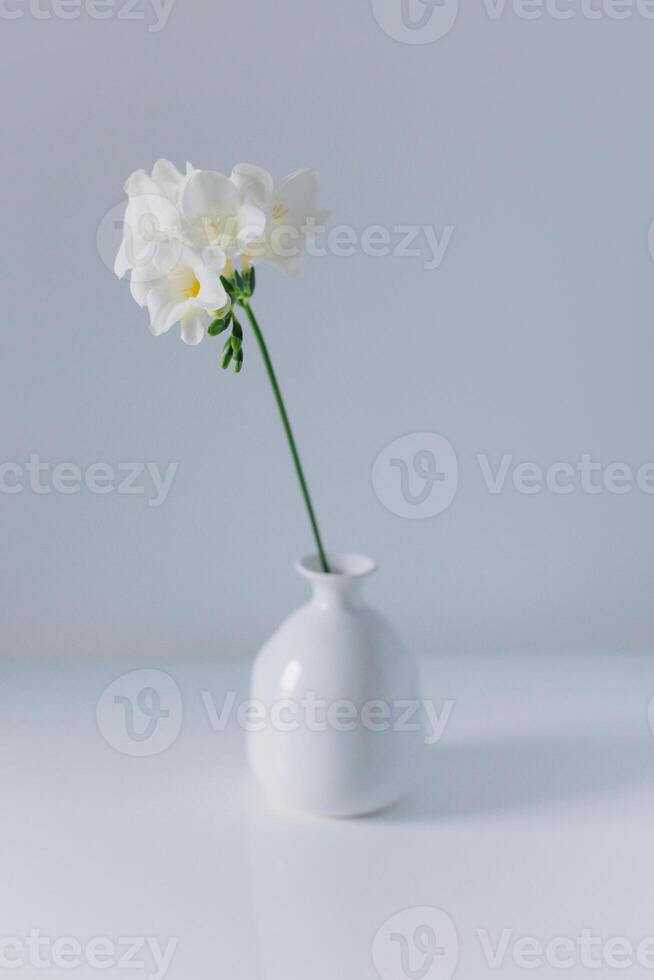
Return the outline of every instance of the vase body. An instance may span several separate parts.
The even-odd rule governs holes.
[[[260,651],[252,671],[251,698],[260,707],[262,721],[248,731],[248,756],[252,770],[264,792],[276,805],[326,816],[355,816],[378,811],[397,801],[411,785],[423,746],[417,667],[387,620],[365,603],[362,593],[363,580],[375,569],[375,563],[361,555],[329,555],[331,574],[322,573],[316,556],[296,562],[296,568],[308,581],[313,592],[309,601],[286,619]]]

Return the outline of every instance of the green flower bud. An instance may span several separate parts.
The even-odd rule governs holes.
[[[233,356],[233,349],[231,343],[231,338],[228,338],[223,348],[223,352],[220,363],[223,369],[227,368]]]
[[[217,318],[208,326],[208,334],[211,336],[216,336],[226,330],[231,321],[231,312],[224,318]]]
[[[236,299],[236,288],[234,282],[221,274],[220,279],[222,284],[230,299]]]

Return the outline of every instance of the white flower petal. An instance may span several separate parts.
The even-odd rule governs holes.
[[[300,253],[289,256],[284,256],[274,253],[271,249],[262,256],[263,261],[274,266],[284,272],[287,276],[292,277],[296,276],[300,269],[300,263],[301,257]]]
[[[204,311],[196,309],[185,315],[181,322],[181,338],[187,345],[196,345],[201,342],[205,334],[211,319]]]
[[[150,284],[147,300],[148,310],[152,319],[155,319],[158,313],[164,306],[186,301],[189,298],[185,296],[184,289],[186,282],[180,275],[175,277],[162,277],[155,282]]]
[[[163,195],[175,205],[177,201],[183,177],[172,162],[164,159],[156,161],[152,171],[152,177],[158,187]]]
[[[168,331],[174,323],[181,321],[182,317],[188,315],[190,304],[190,300],[185,300],[181,302],[177,301],[164,303],[157,311],[155,316],[151,317],[150,330],[156,337]]]
[[[223,308],[228,302],[228,296],[219,278],[213,269],[206,267],[200,269],[196,269],[195,274],[200,284],[200,290],[196,297],[196,303],[204,309],[210,312]]]
[[[188,255],[189,250],[178,240],[158,242],[152,251],[151,268],[156,272],[156,278],[168,276],[175,276],[192,263]]]
[[[267,247],[264,259],[292,276],[298,273],[301,254],[304,249],[308,223],[312,220],[316,226],[320,225],[324,217],[324,212],[319,210],[319,179],[316,172],[304,169],[291,174],[275,189],[270,209],[270,218],[266,230],[266,239]]]
[[[218,277],[222,274],[227,262],[227,258],[223,249],[217,243],[213,243],[202,250],[201,255],[202,264],[209,269]]]
[[[161,188],[145,170],[137,170],[129,177],[124,186],[125,191],[130,197],[135,196],[151,194],[157,196],[161,194]]]
[[[158,261],[162,268],[172,268],[176,260],[175,249],[179,252],[180,244],[176,240],[169,247],[167,243],[175,239],[180,230],[180,218],[174,204],[161,195],[156,196],[149,194],[130,198],[123,223],[123,239],[115,265],[115,270],[118,275],[121,269],[142,268]]]
[[[274,192],[273,217],[275,217],[275,204],[282,213],[279,221],[300,227],[308,216],[315,215],[318,210],[319,200],[319,177],[315,171],[304,169],[295,172],[284,179]]]
[[[148,177],[147,172],[141,168],[132,173],[126,180],[123,185],[123,188],[126,194],[130,195],[130,188],[140,181],[144,177]]]
[[[238,231],[238,241],[241,248],[245,247],[251,242],[259,238],[264,234],[266,226],[266,216],[264,211],[259,207],[251,203],[245,202],[239,209],[237,217]]]
[[[159,159],[154,165],[152,172],[152,177],[155,182],[162,183],[178,184],[182,180],[182,176],[174,164],[170,161],[166,159]]]
[[[191,222],[221,215],[235,214],[239,205],[238,192],[229,179],[222,174],[212,171],[195,171],[186,178],[181,192],[180,207],[183,218]]]
[[[262,208],[267,204],[273,193],[273,179],[269,172],[262,168],[242,162],[234,167],[230,178],[239,191],[244,202],[252,203]]]
[[[123,238],[116,257],[114,265],[114,271],[116,276],[120,279],[124,277],[126,273],[131,267],[128,261],[126,251],[126,244]]]
[[[153,286],[152,280],[142,279],[136,274],[136,269],[131,273],[130,284],[130,291],[133,298],[140,307],[145,307],[149,293]]]

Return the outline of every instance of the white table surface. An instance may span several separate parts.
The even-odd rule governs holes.
[[[352,821],[330,821],[269,811],[259,800],[245,764],[243,732],[233,720],[223,732],[213,731],[207,700],[219,708],[227,690],[246,698],[248,664],[233,659],[5,660],[0,663],[0,742],[2,749],[0,939],[13,939],[5,958],[22,957],[16,969],[0,968],[0,974],[16,977],[157,977],[148,943],[134,957],[144,964],[138,970],[118,965],[128,936],[159,943],[177,940],[165,977],[182,980],[387,980],[546,976],[654,977],[654,942],[635,948],[654,933],[654,740],[648,724],[648,703],[654,692],[654,654],[616,654],[443,657],[422,662],[424,694],[440,705],[451,699],[452,711],[442,739],[428,750],[424,777],[412,798],[383,815]],[[169,747],[145,758],[126,754],[118,730],[106,740],[95,719],[99,697],[112,680],[138,668],[168,673],[180,690],[183,709],[164,720],[174,739]],[[70,936],[81,945],[80,965],[57,966],[52,941]],[[104,969],[83,959],[94,936],[116,944]],[[32,928],[51,943],[40,952],[49,969],[34,966],[24,942]],[[493,969],[483,942],[496,946],[504,935],[506,955]],[[562,936],[576,944],[571,967],[557,965],[569,946],[547,946]],[[583,929],[593,938],[591,967],[583,957]],[[438,952],[430,954],[430,936],[436,936]]]

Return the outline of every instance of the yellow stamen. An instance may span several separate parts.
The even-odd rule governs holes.
[[[195,298],[199,294],[201,286],[199,280],[194,276],[192,281],[190,285],[182,291],[187,299]]]
[[[277,202],[274,206],[272,210],[272,217],[274,220],[278,220],[284,217],[288,212],[288,208],[281,204]]]

